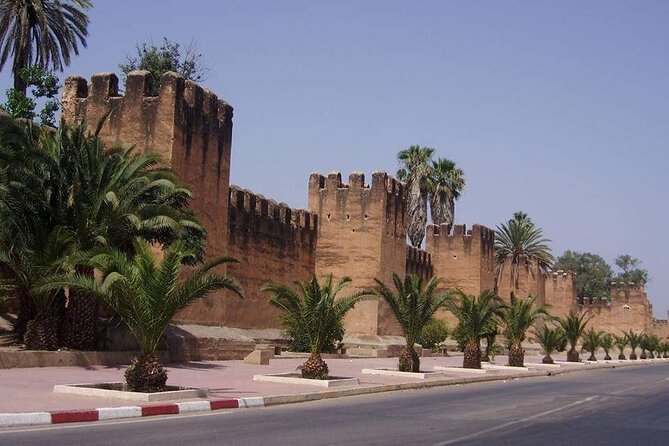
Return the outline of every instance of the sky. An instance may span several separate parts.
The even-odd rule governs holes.
[[[258,1],[96,0],[90,17],[88,46],[63,73],[89,77],[95,72],[116,71],[138,42],[166,37],[184,43],[194,41],[210,71],[203,84],[235,107],[231,182],[296,207],[307,207],[308,173],[341,171],[346,179],[350,171],[397,171],[396,152],[414,144],[436,148],[437,154],[454,160],[465,172],[468,185],[456,207],[456,223],[497,225],[521,209],[543,229],[556,255],[567,249],[598,253],[611,263],[619,253],[640,258],[652,277],[647,287],[657,317],[666,318],[669,301],[669,278],[666,273],[669,247],[665,222],[669,219],[669,205],[663,195],[669,191],[669,62],[669,2],[658,1],[345,1]],[[0,87],[10,87],[7,69],[0,73]]]

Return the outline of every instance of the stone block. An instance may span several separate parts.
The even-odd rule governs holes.
[[[254,350],[244,358],[244,363],[254,365],[269,365],[269,361],[273,353],[272,350],[266,349],[261,350]]]

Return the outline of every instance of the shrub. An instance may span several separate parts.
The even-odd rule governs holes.
[[[446,324],[441,320],[433,318],[423,327],[416,342],[422,345],[423,348],[433,349],[445,341],[449,335],[449,330]]]

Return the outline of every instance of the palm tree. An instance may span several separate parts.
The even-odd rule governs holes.
[[[614,343],[620,352],[618,358],[620,360],[624,360],[627,358],[626,357],[624,353],[625,348],[629,345],[629,339],[628,337],[624,332],[623,335],[613,335],[614,339]]]
[[[610,360],[612,359],[609,353],[609,351],[613,348],[614,344],[614,338],[612,334],[608,333],[603,333],[600,340],[600,347],[604,350],[605,354],[604,360]]]
[[[629,360],[637,360],[636,349],[639,345],[644,334],[637,333],[630,329],[626,334],[630,347],[632,351],[629,356]]]
[[[500,319],[504,327],[503,334],[510,345],[508,361],[509,366],[524,367],[524,351],[522,347],[522,343],[525,339],[527,330],[538,320],[549,315],[543,305],[533,308],[535,304],[536,298],[530,295],[525,299],[520,299],[516,297],[515,293],[511,293],[510,300],[510,304],[504,305],[501,309]]]
[[[346,276],[333,284],[333,277],[330,273],[325,279],[323,283],[319,283],[316,277],[307,282],[301,281],[294,281],[297,291],[283,285],[273,284],[263,285],[262,290],[271,293],[270,303],[283,311],[282,320],[285,325],[294,327],[308,339],[310,350],[310,357],[301,367],[301,374],[303,378],[314,379],[328,379],[329,368],[320,355],[336,335],[342,331],[342,322],[345,315],[358,301],[368,297],[365,293],[361,292],[338,298],[337,294],[351,283],[351,279]]]
[[[654,359],[655,357],[654,353],[657,352],[658,346],[659,348],[660,341],[659,337],[655,335],[647,335],[646,338],[646,343],[648,351],[649,351],[649,355],[648,355],[650,359]]]
[[[669,342],[663,342],[662,345],[662,349],[663,353],[662,357],[666,359],[667,358],[669,358]]]
[[[492,353],[496,343],[497,337],[499,334],[499,325],[497,319],[491,319],[483,329],[481,339],[485,338],[486,342],[486,346],[481,358],[481,362],[490,362]]]
[[[108,248],[86,256],[85,265],[100,272],[98,280],[83,273],[72,276],[55,276],[45,279],[44,284],[37,287],[38,291],[58,290],[68,287],[95,298],[105,303],[123,319],[137,340],[140,347],[140,355],[132,358],[131,364],[124,374],[128,390],[142,392],[160,391],[164,388],[167,378],[167,373],[162,366],[156,352],[164,332],[174,315],[194,302],[218,290],[230,290],[243,299],[243,290],[234,278],[212,272],[215,267],[237,261],[229,256],[214,259],[197,268],[180,284],[182,266],[186,259],[196,254],[192,249],[185,248],[182,242],[176,242],[163,252],[162,260],[157,260],[150,243],[137,238],[133,244],[134,255],[130,256],[117,248]]]
[[[512,289],[518,289],[519,268],[524,267],[531,271],[530,265],[536,261],[542,270],[548,269],[554,260],[554,258],[547,243],[551,241],[543,237],[542,231],[523,212],[517,212],[512,219],[505,224],[498,225],[495,232],[495,258],[497,266],[497,281],[499,282],[506,260],[510,260],[511,270]]]
[[[561,351],[565,349],[566,339],[564,331],[561,327],[550,328],[548,325],[544,325],[540,330],[534,330],[535,339],[542,347],[545,355],[541,362],[545,364],[552,364],[555,362],[550,355],[555,351]]]
[[[425,285],[422,278],[417,275],[406,275],[403,281],[397,274],[393,274],[393,282],[396,292],[394,292],[382,282],[375,278],[376,287],[372,290],[373,294],[385,300],[395,316],[403,332],[406,342],[405,346],[400,354],[398,367],[400,371],[415,372],[420,371],[420,360],[414,346],[422,330],[438,310],[444,307],[449,298],[447,294],[439,294],[435,291],[439,283],[439,279],[433,276]]]
[[[590,357],[587,359],[590,361],[597,361],[596,354],[597,350],[601,347],[601,340],[604,333],[602,330],[595,330],[592,326],[589,330],[582,335],[582,351],[586,351],[590,352]]]
[[[3,0],[0,4],[0,70],[4,67],[9,57],[13,57],[12,71],[14,76],[14,88],[25,96],[26,86],[20,75],[21,70],[34,64],[45,69],[51,68],[62,71],[64,66],[69,66],[72,54],[79,55],[79,45],[86,47],[87,28],[89,22],[86,11],[92,7],[91,0]]]
[[[419,248],[424,238],[427,221],[427,199],[428,195],[427,180],[429,173],[429,162],[434,152],[434,148],[422,147],[418,145],[413,145],[407,149],[400,151],[397,156],[401,166],[397,173],[398,179],[406,183],[408,191],[407,203],[408,207],[407,213],[409,221],[407,229],[407,233],[412,246]]]
[[[639,346],[641,349],[641,353],[639,357],[639,359],[643,360],[648,359],[648,355],[646,353],[647,349],[648,351],[650,347],[649,337],[646,333],[642,333],[639,340]]]
[[[486,291],[477,297],[466,294],[459,290],[453,293],[454,299],[447,302],[446,308],[453,313],[455,317],[459,320],[459,336],[461,336],[464,343],[464,349],[463,368],[481,369],[481,357],[480,340],[489,324],[491,320],[495,319],[500,316],[503,304],[498,296],[494,293],[490,291]]]
[[[456,166],[455,162],[445,158],[439,158],[436,160],[432,161],[431,168],[427,180],[427,184],[429,192],[431,214],[433,224],[437,225],[446,224],[448,234],[453,227],[455,212],[455,202],[460,196],[466,184],[464,177],[464,171]]]
[[[191,264],[202,257],[204,230],[187,206],[192,193],[179,183],[171,170],[159,167],[159,159],[153,154],[134,154],[131,148],[104,148],[96,134],[89,134],[83,125],[69,127],[63,124],[55,132],[3,120],[0,124],[0,249],[8,253],[3,258],[10,260],[9,252],[36,251],[34,258],[46,258],[37,252],[42,250],[47,236],[58,228],[69,233],[70,251],[79,252],[105,246],[117,247],[132,255],[134,238],[139,237],[166,246],[180,239],[187,241],[195,251],[195,256],[186,260]],[[98,302],[73,290],[68,297],[68,304],[63,321],[53,321],[60,327],[59,344],[68,348],[87,349],[94,346]],[[4,279],[20,281],[22,276],[31,277],[28,270],[20,271],[16,268],[26,263],[16,263],[11,267],[0,260],[0,268]],[[92,275],[92,271],[80,265],[71,265],[81,273]],[[32,308],[23,304],[32,294],[18,293],[23,308]],[[19,314],[19,320],[30,320],[35,314]]]
[[[590,319],[586,319],[587,313],[579,315],[570,310],[569,314],[564,318],[557,318],[556,321],[562,329],[563,329],[570,348],[567,354],[567,360],[570,362],[579,362],[580,360],[579,354],[576,348],[579,340],[585,331],[586,326]]]

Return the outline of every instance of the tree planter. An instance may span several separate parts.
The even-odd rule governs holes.
[[[208,389],[180,387],[176,386],[166,386],[164,391],[147,393],[141,392],[133,392],[125,390],[124,383],[120,382],[112,382],[110,383],[92,383],[84,384],[54,385],[54,393],[66,394],[104,398],[113,398],[131,401],[148,402],[166,401],[190,398],[209,397]]]
[[[396,369],[386,368],[376,368],[374,369],[362,369],[362,374],[368,375],[389,376],[404,377],[408,378],[425,379],[433,379],[444,378],[443,373],[436,371],[428,371],[410,372],[400,371]]]
[[[343,377],[337,377],[331,376],[326,379],[312,379],[302,378],[300,373],[291,372],[289,373],[285,373],[262,375],[254,375],[253,381],[288,384],[296,384],[314,386],[330,388],[335,387],[355,385],[359,384],[359,378]]]

